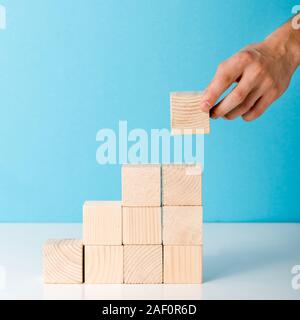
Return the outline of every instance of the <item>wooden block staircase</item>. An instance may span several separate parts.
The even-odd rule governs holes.
[[[103,283],[148,284],[175,283],[186,284],[202,282],[203,209],[202,204],[202,169],[200,164],[169,164],[165,165],[156,164],[122,165],[122,201],[86,201],[83,206],[83,240],[49,240],[44,246],[43,255],[44,283],[83,283],[96,284]],[[205,133],[209,133],[209,123],[208,116],[199,110],[200,94],[196,93],[176,93],[171,95],[172,130],[185,129],[189,128],[193,130],[198,129]]]

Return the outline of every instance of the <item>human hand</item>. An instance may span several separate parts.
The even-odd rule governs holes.
[[[210,111],[211,117],[216,119],[220,117],[230,120],[232,120],[240,116],[246,121],[251,121],[261,116],[268,107],[285,92],[289,84],[293,74],[300,62],[300,31],[293,30],[289,22],[277,30],[262,42],[257,44],[251,45],[243,49],[225,61],[220,64],[212,81],[204,92],[201,108],[206,112]],[[238,83],[226,97],[216,104],[221,95],[235,82]]]

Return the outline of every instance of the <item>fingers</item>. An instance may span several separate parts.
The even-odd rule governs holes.
[[[237,106],[241,105],[251,92],[255,85],[256,79],[256,75],[250,71],[248,72],[246,71],[238,84],[220,103],[214,108],[211,114],[212,118],[216,119],[224,116],[232,110],[236,108]]]
[[[270,50],[270,48],[263,43],[249,46],[243,49],[228,60],[222,63],[217,70],[216,74],[203,95],[201,103],[202,111],[209,112],[212,118],[217,118],[222,117],[226,119],[234,119],[240,115],[246,121],[251,121],[259,117],[271,103],[275,101],[287,88],[294,70],[291,71],[286,60],[275,55]],[[238,83],[223,100],[219,101],[224,92],[235,82]]]
[[[276,98],[271,95],[265,95],[259,99],[251,109],[241,116],[246,121],[252,121],[256,119],[262,115],[268,107]]]
[[[247,63],[245,55],[241,52],[231,57],[229,60],[228,60],[220,64],[213,79],[205,91],[202,100],[201,108],[204,112],[208,112],[215,104],[220,97],[231,85],[233,83],[241,76]]]
[[[265,80],[259,85],[257,89],[253,90],[242,104],[232,111],[232,113],[225,116],[226,119],[233,119],[240,116],[246,121],[251,121],[256,119],[263,114],[266,109],[279,97],[278,91],[271,86],[268,80]]]
[[[260,88],[256,88],[248,95],[244,101],[235,108],[229,112],[224,116],[224,118],[229,120],[233,120],[240,116],[241,116],[251,109],[258,100],[259,99],[260,99],[263,94],[263,90]]]

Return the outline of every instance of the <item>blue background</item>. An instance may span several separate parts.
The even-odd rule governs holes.
[[[81,220],[82,202],[87,199],[120,199],[120,165],[100,166],[96,161],[95,156],[98,145],[95,138],[98,130],[105,127],[117,129],[119,120],[128,120],[130,128],[169,128],[169,91],[203,89],[212,78],[218,63],[249,43],[260,41],[270,32],[290,17],[294,1],[247,0],[242,1],[156,0],[80,0],[38,0],[3,0],[7,13],[7,29],[0,33],[0,221],[41,221],[76,222]],[[222,120],[212,121],[211,133],[205,140],[204,204],[206,221],[300,221],[299,196],[300,175],[299,170],[300,157],[299,134],[300,109],[298,103],[300,96],[299,83],[300,75],[297,71],[287,93],[260,119],[252,123],[246,123],[240,120],[229,122]]]

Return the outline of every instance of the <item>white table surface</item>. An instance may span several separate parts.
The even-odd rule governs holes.
[[[64,238],[81,237],[81,224],[0,224],[0,299],[300,299],[300,288],[296,291],[292,286],[292,275],[291,271],[294,265],[300,265],[300,224],[223,224],[204,224],[204,284],[198,285],[44,285],[41,278],[42,262],[42,245],[49,238]]]

